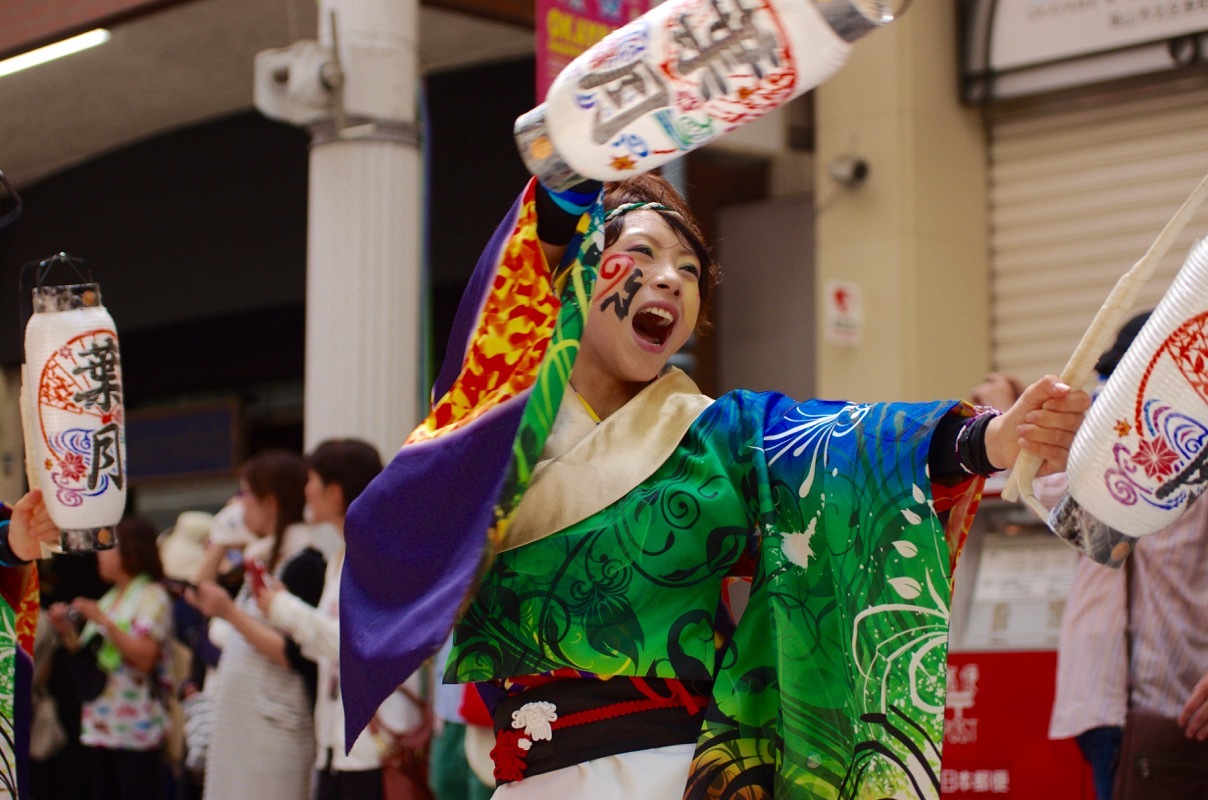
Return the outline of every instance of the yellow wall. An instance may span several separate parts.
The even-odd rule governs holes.
[[[21,388],[20,370],[16,368],[0,368],[0,501],[15,503],[24,492],[25,482],[24,445],[19,404]]]
[[[816,221],[818,298],[818,396],[860,400],[964,397],[989,364],[989,320],[986,155],[982,121],[978,112],[961,107],[958,101],[957,35],[954,6],[949,3],[913,3],[903,18],[857,42],[847,66],[817,91],[817,162],[815,196],[822,207]],[[824,287],[829,280],[851,281],[861,288],[864,318],[862,342],[852,347],[827,343]],[[857,155],[871,165],[865,185],[831,199],[835,186],[825,166],[839,155]]]

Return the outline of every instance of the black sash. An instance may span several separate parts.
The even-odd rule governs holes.
[[[710,683],[617,677],[607,680],[589,678],[560,680],[531,688],[502,700],[494,711],[496,746],[492,751],[496,781],[502,784],[602,757],[678,744],[697,742],[710,694]],[[536,703],[550,703],[557,718],[550,723],[551,738],[541,738],[540,724],[530,732],[513,726],[513,712],[520,712],[521,721],[531,712],[523,708]]]

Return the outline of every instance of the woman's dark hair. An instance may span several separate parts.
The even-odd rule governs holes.
[[[120,520],[116,527],[117,549],[123,571],[132,578],[144,573],[154,581],[160,581],[164,575],[158,548],[158,532],[152,521],[137,515],[128,515]]]
[[[701,308],[697,326],[698,333],[708,329],[707,302],[713,289],[720,280],[720,270],[694,216],[681,195],[667,180],[656,174],[643,173],[621,181],[606,183],[603,198],[605,214],[627,203],[656,203],[668,207],[674,214],[662,213],[663,217],[697,256],[701,269],[700,286]],[[626,214],[622,213],[605,224],[605,249],[615,243],[623,231]]]
[[[342,490],[344,505],[343,512],[357,498],[369,483],[382,469],[382,462],[377,450],[370,443],[352,438],[327,440],[320,443],[307,458],[308,465],[325,485],[337,484]]]
[[[273,543],[268,568],[270,572],[276,568],[280,553],[284,531],[288,526],[302,521],[305,503],[304,487],[307,479],[307,464],[300,455],[286,450],[270,449],[257,454],[245,462],[241,470],[241,477],[258,500],[273,497],[277,500],[277,512]]]
[[[1152,314],[1152,310],[1141,313],[1133,317],[1122,326],[1113,345],[1101,355],[1094,367],[1100,376],[1106,379],[1111,376],[1132,343]]]

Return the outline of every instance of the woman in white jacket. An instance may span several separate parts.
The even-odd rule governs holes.
[[[367,443],[356,439],[327,440],[317,446],[308,459],[307,504],[313,524],[330,524],[340,535],[340,550],[328,560],[323,592],[317,607],[312,607],[270,580],[256,595],[257,602],[273,624],[288,633],[306,655],[318,663],[318,690],[315,708],[316,765],[315,800],[381,800],[380,751],[370,729],[362,733],[346,756],[345,752],[343,707],[339,684],[339,585],[344,556],[343,543],[344,516],[348,506],[383,467],[377,451]],[[398,691],[385,701],[378,713],[383,723],[392,730],[407,730],[422,722],[422,711]]]
[[[325,565],[317,529],[303,523],[307,466],[301,454],[280,450],[267,450],[252,457],[241,467],[240,495],[244,524],[258,538],[243,549],[248,577],[234,599],[215,580],[203,580],[184,597],[210,619],[209,638],[223,650],[218,669],[204,687],[213,711],[211,734],[205,760],[204,800],[260,800],[268,790],[275,800],[308,800],[312,797],[310,765],[314,761],[313,704],[317,692],[317,666],[285,632],[266,621],[252,596],[253,575],[270,575],[293,594],[313,604],[322,596]]]

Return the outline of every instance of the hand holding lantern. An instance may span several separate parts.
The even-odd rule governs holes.
[[[36,265],[36,283],[31,292],[32,312],[25,330],[25,355],[22,408],[26,442],[26,463],[30,484],[41,489],[52,520],[62,531],[60,546],[65,552],[85,552],[114,546],[114,528],[124,512],[126,496],[125,421],[118,340],[114,322],[101,303],[99,286],[81,271],[81,261],[61,253]],[[44,285],[50,268],[58,264],[72,266],[83,282],[66,285]]]

